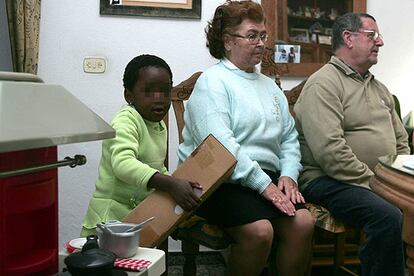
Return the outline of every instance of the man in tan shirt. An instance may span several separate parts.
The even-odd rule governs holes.
[[[309,78],[294,108],[301,147],[303,171],[299,179],[300,188],[307,201],[322,205],[346,224],[363,230],[367,236],[366,242],[361,248],[359,254],[361,262],[362,275],[404,275],[403,243],[401,236],[402,215],[399,209],[384,200],[371,191],[368,184],[378,157],[389,154],[409,154],[407,134],[396,113],[392,96],[386,87],[369,72],[369,68],[377,62],[379,48],[383,46],[384,42],[374,18],[367,14],[349,13],[337,18],[333,26],[332,46],[334,55],[328,63]]]

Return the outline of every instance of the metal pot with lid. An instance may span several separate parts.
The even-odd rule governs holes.
[[[87,240],[80,252],[76,252],[71,254],[65,258],[64,263],[66,264],[68,272],[72,275],[77,276],[82,276],[86,275],[90,276],[97,275],[113,275],[114,262],[116,258],[114,254],[105,250],[100,249],[97,241],[98,237],[93,235],[87,237]]]
[[[145,225],[150,222],[155,218],[151,217],[138,224],[125,223],[118,221],[109,221],[105,223],[98,223],[97,225],[96,232],[99,238],[99,244],[101,248],[109,251],[113,253],[120,258],[129,258],[135,255],[138,249],[140,240],[140,232]]]

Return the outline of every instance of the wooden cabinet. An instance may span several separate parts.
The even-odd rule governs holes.
[[[329,40],[331,33],[331,27],[336,16],[349,12],[366,12],[366,0],[263,0],[261,2],[267,18],[266,25],[269,36],[269,40],[266,44],[267,52],[262,65],[262,73],[269,75],[278,75],[297,77],[307,77],[325,64],[330,58],[332,54]],[[285,46],[275,47],[276,44],[282,42],[291,45],[296,45],[300,46],[300,52],[298,52],[296,63],[275,63],[275,52],[285,47],[288,52],[290,47]]]

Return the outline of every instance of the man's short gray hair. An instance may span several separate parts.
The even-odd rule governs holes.
[[[361,18],[370,18],[376,22],[374,17],[366,13],[347,13],[338,17],[335,21],[332,28],[332,51],[334,52],[342,46],[344,45],[344,43],[342,35],[345,30],[352,32],[357,32],[362,27],[362,23]]]

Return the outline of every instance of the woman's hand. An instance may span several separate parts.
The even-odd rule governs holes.
[[[272,182],[265,188],[265,189],[262,194],[263,197],[270,201],[281,211],[285,213],[290,216],[294,216],[295,214],[295,208],[294,206],[288,197]]]
[[[297,184],[289,177],[287,176],[281,176],[279,179],[278,184],[278,188],[282,191],[283,191],[287,198],[291,199],[290,200],[293,204],[300,203],[305,203],[305,201],[301,193],[299,192]]]

